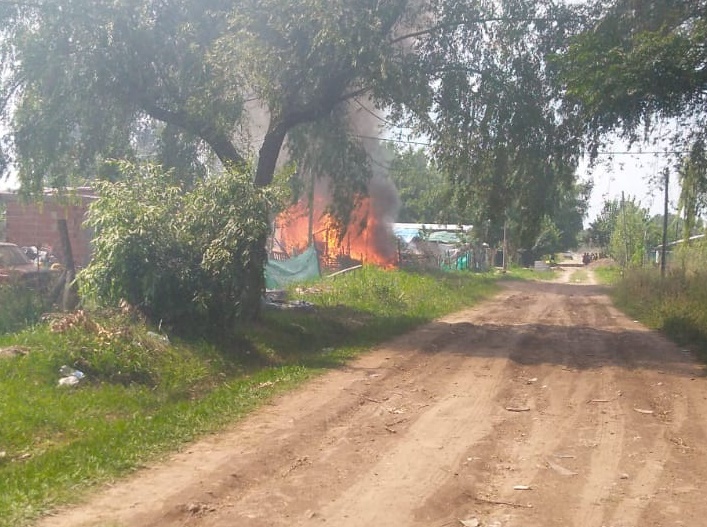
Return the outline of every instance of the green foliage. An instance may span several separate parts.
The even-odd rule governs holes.
[[[109,180],[121,176],[105,164],[108,159],[150,159],[171,168],[189,184],[203,173],[212,153],[226,166],[242,166],[257,151],[256,186],[270,185],[285,137],[307,132],[321,166],[314,173],[331,177],[333,191],[349,198],[376,164],[361,153],[365,135],[378,136],[380,124],[408,124],[415,133],[426,134],[434,143],[434,154],[456,190],[457,217],[447,221],[481,224],[491,220],[494,233],[510,218],[514,237],[526,249],[534,244],[544,215],[554,216],[554,203],[573,183],[578,147],[571,118],[558,114],[560,91],[549,82],[553,74],[545,57],[564,48],[565,37],[577,29],[575,10],[546,0],[489,2],[445,0],[425,4],[406,0],[266,0],[234,2],[219,0],[159,2],[120,0],[110,3],[74,0],[65,6],[21,2],[3,7],[4,37],[0,46],[2,119],[10,125],[1,152],[15,157],[24,191],[38,191],[44,184],[61,185],[101,175]],[[414,200],[426,214],[445,197],[416,195]],[[362,100],[374,117],[376,125],[357,123]],[[336,200],[337,214],[344,221],[346,199]]]
[[[8,333],[19,330],[27,326],[39,322],[41,316],[49,307],[47,300],[37,291],[29,289],[24,286],[13,284],[2,284],[0,287],[0,334]]]
[[[692,146],[689,154],[683,161],[682,167],[678,173],[680,179],[681,191],[678,206],[679,210],[683,215],[684,222],[682,236],[686,240],[693,234],[693,230],[701,214],[707,211],[707,159],[705,151],[705,144],[703,139],[698,139]]]
[[[602,210],[598,215],[595,220],[590,223],[587,235],[587,240],[590,246],[599,247],[607,251],[610,243],[611,235],[615,226],[619,208],[619,203],[617,199],[610,201],[605,201],[603,205]]]
[[[173,181],[173,176],[157,167],[120,164],[122,179],[114,183],[100,183],[97,188],[100,198],[91,206],[87,223],[94,231],[94,253],[91,263],[79,276],[82,293],[87,297],[113,305],[123,300],[138,308],[152,320],[164,322],[183,331],[222,329],[228,328],[238,319],[250,319],[258,315],[261,295],[264,288],[263,270],[266,259],[263,242],[268,233],[268,207],[272,203],[273,191],[255,190],[247,174],[232,172],[196,183],[194,190],[186,191]]]
[[[648,210],[641,207],[633,198],[622,202],[616,214],[609,244],[609,253],[613,259],[623,267],[629,267],[642,266],[645,262],[649,248],[648,239]]]
[[[707,262],[707,242],[703,237],[702,239],[694,240],[677,244],[670,248],[672,253],[669,257],[668,262],[671,268],[678,270],[688,275],[693,276],[705,269],[705,262]]]
[[[454,223],[457,219],[457,214],[450,205],[451,190],[447,181],[442,173],[432,164],[430,159],[424,150],[410,147],[401,151],[392,149],[394,156],[390,163],[389,173],[398,190],[401,206],[398,218],[399,222],[422,223]]]
[[[21,527],[56,507],[81,500],[90,488],[112,480],[199,436],[228,426],[251,410],[328,367],[340,367],[346,359],[412,327],[478,301],[496,290],[492,278],[466,273],[451,273],[435,276],[367,268],[318,283],[310,290],[300,290],[299,296],[316,304],[315,310],[268,311],[263,319],[215,345],[201,341],[187,342],[172,338],[169,344],[150,336],[142,323],[115,312],[99,315],[78,313],[54,319],[51,327],[43,326],[11,336],[0,336],[0,347],[21,346],[26,355],[0,359],[0,426],[4,456],[0,458],[0,527]],[[76,388],[58,387],[59,369],[64,364],[82,369],[87,375]]]
[[[613,285],[621,279],[623,274],[623,270],[619,267],[611,265],[613,266],[603,266],[597,267],[593,269],[594,274],[599,283],[607,285]]]
[[[109,4],[78,0],[63,5],[18,2],[12,11],[8,10],[0,52],[0,61],[7,69],[0,78],[0,115],[9,125],[10,132],[2,143],[2,151],[7,160],[13,156],[24,191],[38,191],[45,184],[60,186],[92,179],[106,168],[104,163],[112,158],[131,159],[157,153],[157,160],[168,165],[177,159],[167,137],[147,147],[144,136],[160,136],[158,121],[169,123],[183,131],[184,148],[197,154],[195,140],[205,141],[222,160],[236,160],[228,135],[236,129],[242,110],[242,98],[233,87],[233,78],[226,84],[221,74],[208,58],[214,40],[224,30],[228,6],[219,0],[207,0],[199,5],[179,0],[168,5],[150,2],[120,1]],[[191,162],[198,163],[198,158],[192,155]]]
[[[559,250],[576,249],[578,245],[580,235],[583,229],[584,220],[587,216],[589,205],[589,201],[593,187],[593,182],[589,182],[575,183],[561,195],[559,201],[551,211],[551,217],[553,222],[559,230]]]
[[[651,327],[665,332],[670,338],[683,345],[691,346],[702,355],[703,360],[707,360],[707,276],[703,261],[701,270],[689,274],[677,269],[671,269],[665,279],[661,279],[659,272],[653,269],[633,270],[625,274],[624,278],[617,283],[612,293],[614,299],[618,306]]]
[[[685,133],[684,138],[690,139],[691,132],[703,136],[706,113],[702,97],[707,81],[704,75],[705,51],[704,43],[707,30],[706,6],[686,0],[671,1],[653,0],[642,3],[639,9],[629,0],[613,0],[603,5],[596,4],[604,9],[595,16],[580,35],[573,39],[568,51],[557,56],[563,84],[567,87],[567,108],[581,111],[585,119],[591,154],[595,156],[604,136],[609,132],[618,131],[632,141],[638,139],[641,132],[645,135],[652,130],[652,125],[662,118],[677,118],[673,121]]]
[[[434,140],[433,151],[454,189],[454,203],[464,224],[487,225],[498,242],[505,224],[515,247],[530,250],[539,236],[545,215],[553,216],[561,196],[575,184],[576,158],[580,150],[574,120],[556,112],[562,94],[550,81],[553,75],[546,58],[563,47],[566,35],[575,29],[575,18],[572,9],[550,2],[503,2],[490,3],[461,3],[439,13],[440,27],[447,23],[454,29],[423,47],[426,58],[442,66],[436,72],[433,106],[427,121],[423,121],[423,128]],[[468,25],[459,24],[459,20],[469,21]]]
[[[540,233],[533,247],[533,254],[537,256],[546,255],[552,255],[562,249],[561,238],[562,233],[554,223],[550,219],[546,217],[542,224]]]

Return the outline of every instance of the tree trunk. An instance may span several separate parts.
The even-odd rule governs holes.
[[[264,138],[259,153],[259,157],[254,181],[255,187],[264,187],[269,185],[273,180],[278,158],[288,129],[282,122],[271,124]]]

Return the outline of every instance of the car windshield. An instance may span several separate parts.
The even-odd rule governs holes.
[[[10,246],[4,246],[0,245],[0,267],[8,267],[21,265],[25,265],[31,263],[24,253],[16,246],[8,245]]]

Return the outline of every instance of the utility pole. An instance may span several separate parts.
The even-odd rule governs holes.
[[[506,273],[507,269],[507,220],[504,220],[503,233],[503,263],[502,261],[503,269],[503,273]]]
[[[664,173],[664,206],[663,229],[662,237],[661,258],[661,278],[665,278],[666,267],[667,245],[668,218],[669,196],[669,168],[665,166]]]

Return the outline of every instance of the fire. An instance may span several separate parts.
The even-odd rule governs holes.
[[[344,267],[358,263],[369,263],[388,268],[397,266],[397,246],[390,224],[379,219],[375,213],[375,204],[373,199],[369,197],[362,198],[354,211],[343,236],[330,215],[326,212],[327,204],[323,197],[316,196],[311,214],[307,202],[300,202],[292,206],[277,217],[275,233],[272,246],[273,252],[282,254],[282,257],[292,257],[304,251],[309,244],[311,224],[311,235],[323,267]]]

